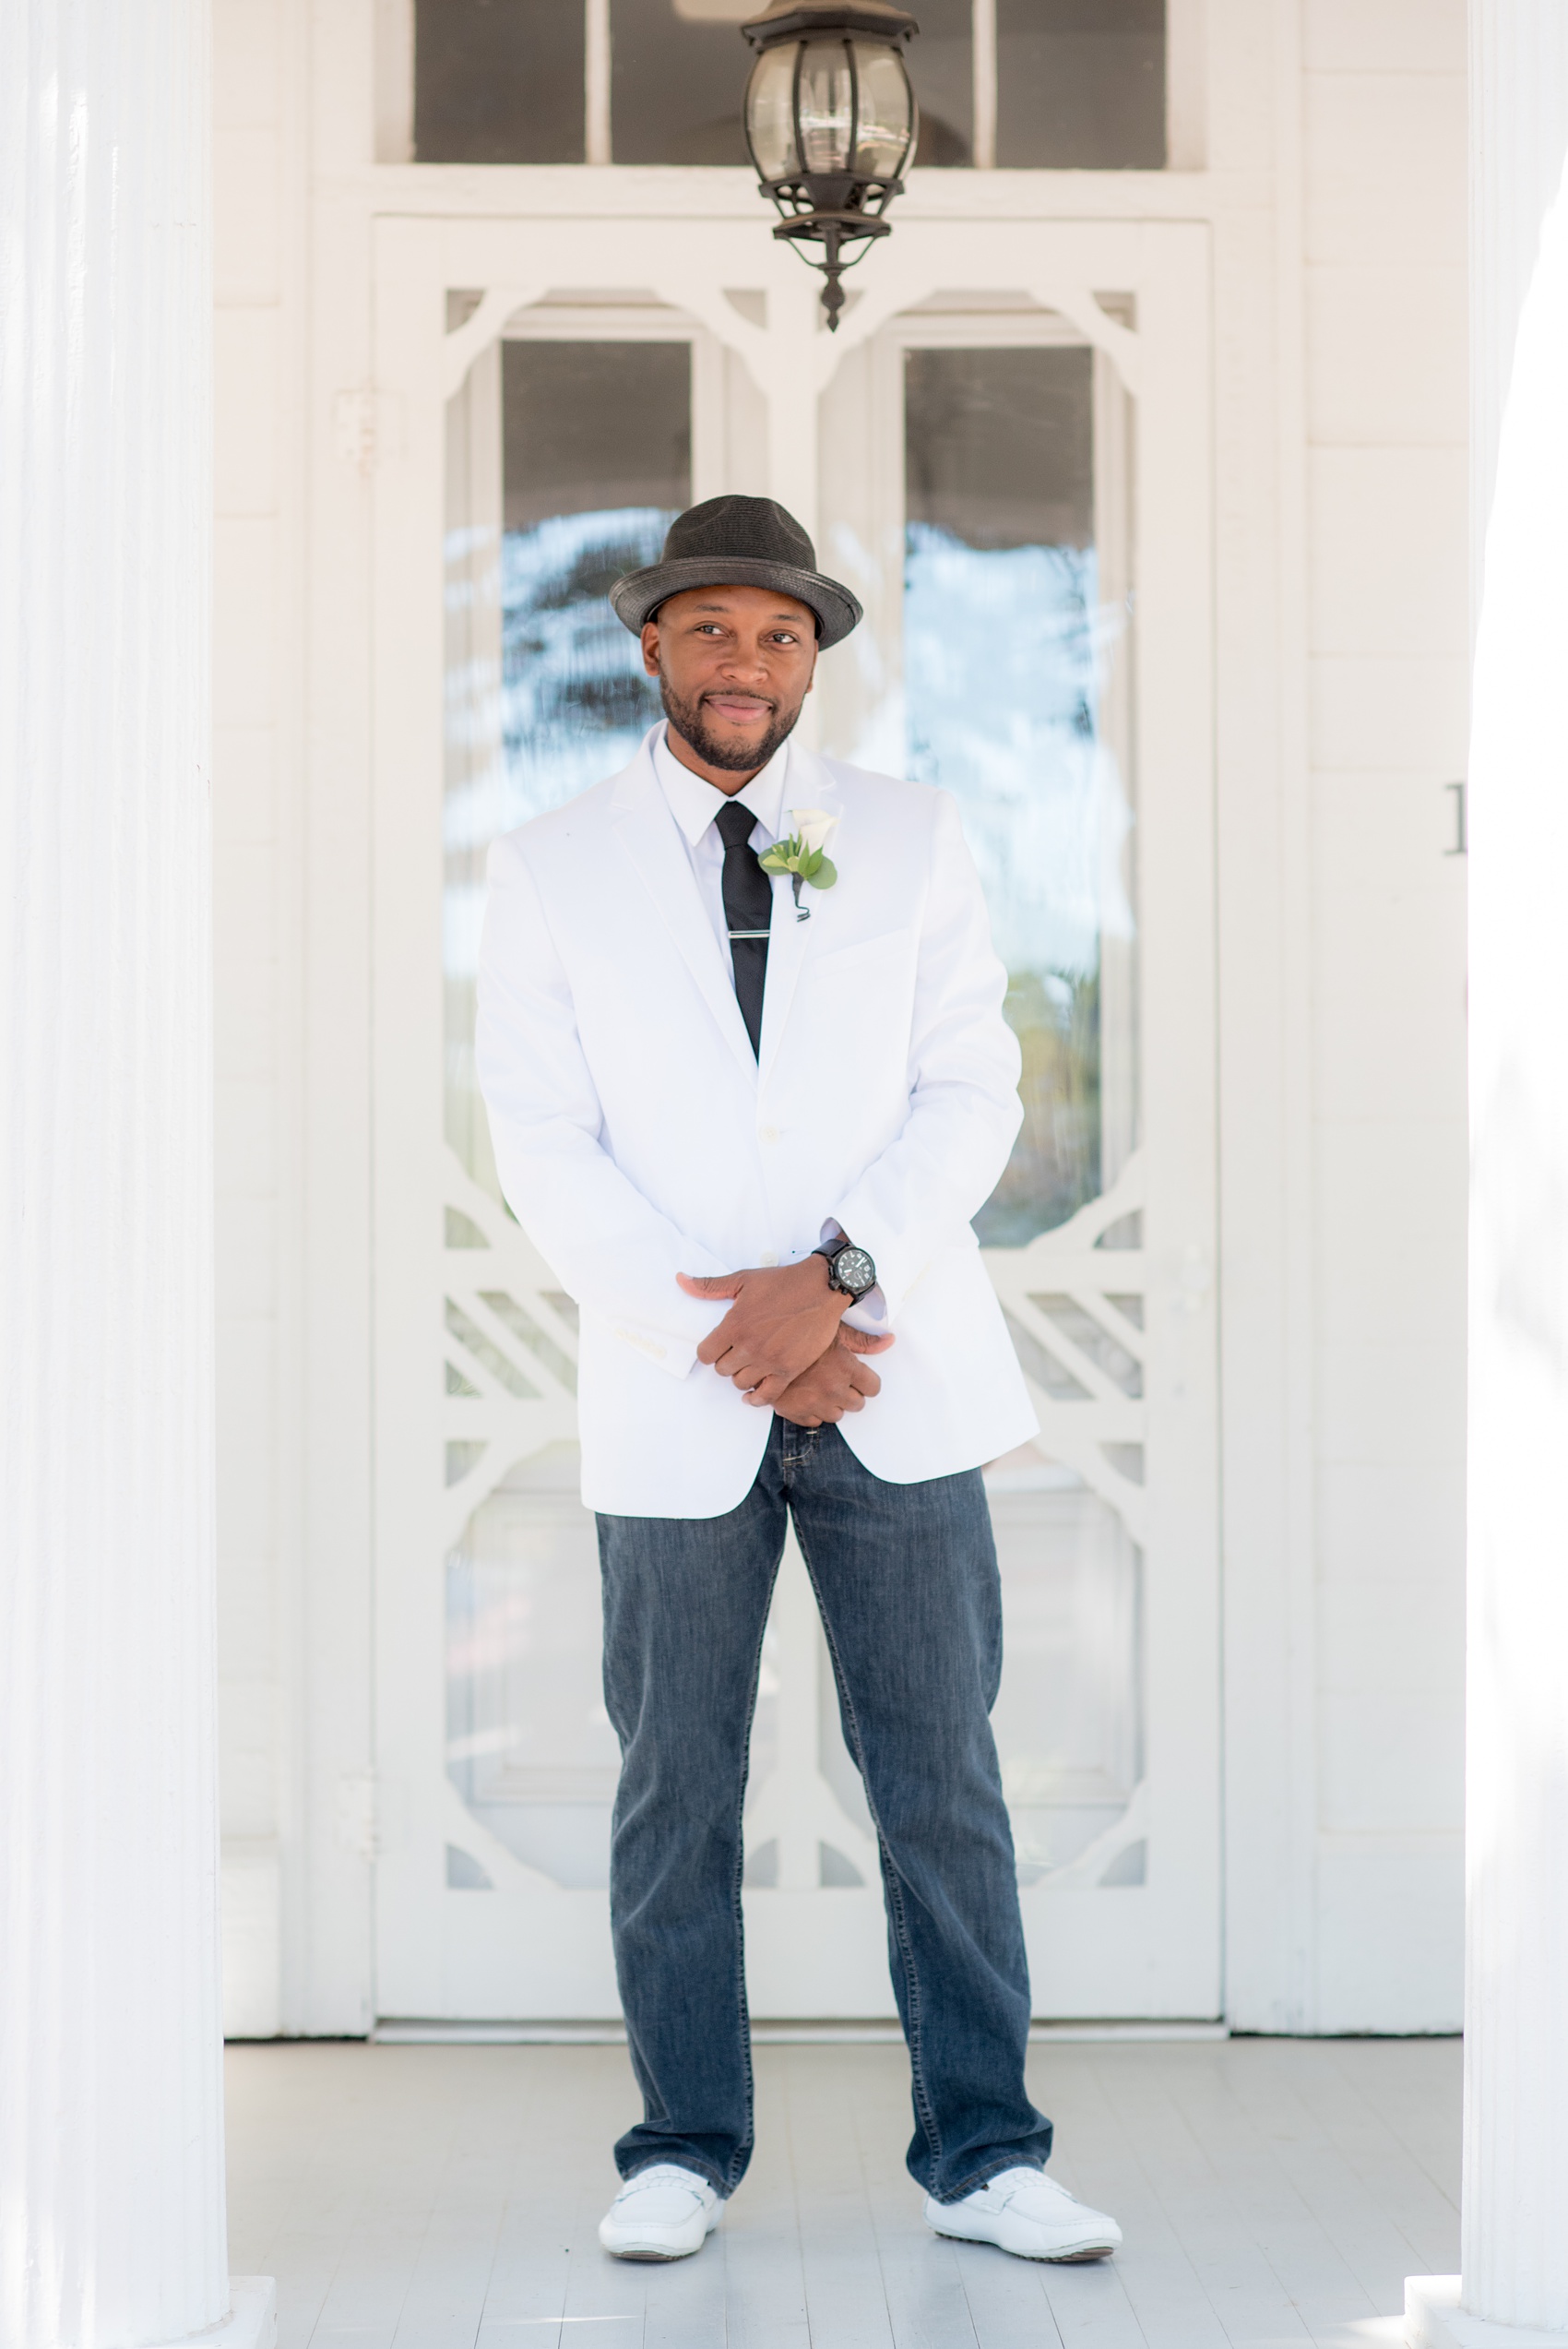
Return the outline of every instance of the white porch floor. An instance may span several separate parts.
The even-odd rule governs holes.
[[[903,2050],[881,2045],[759,2047],[757,2152],[750,2174],[705,2252],[671,2267],[623,2266],[600,2252],[594,2228],[616,2185],[609,2146],[636,2108],[625,2051],[617,2047],[384,2046],[324,2043],[230,2049],[231,2271],[278,2278],[281,2349],[1252,2349],[1313,2343],[1329,2349],[1393,2349],[1406,2274],[1456,2269],[1460,2049],[1455,2041],[1040,2045],[1030,2050],[1031,2091],[1058,2126],[1052,2173],[1122,2222],[1127,2242],[1112,2262],[1056,2269],[932,2238],[901,2161],[910,2125]]]

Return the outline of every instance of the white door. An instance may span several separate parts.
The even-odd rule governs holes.
[[[635,220],[382,221],[376,262],[377,393],[391,422],[376,492],[377,1722],[382,1798],[377,2006],[383,2016],[573,2021],[616,2013],[605,1890],[615,1749],[599,1690],[597,1550],[575,1488],[572,1306],[499,1200],[471,1070],[471,988],[484,850],[493,834],[612,769],[658,709],[601,593],[613,572],[652,555],[671,510],[722,489],[769,490],[790,505],[867,604],[867,625],[826,663],[808,721],[823,748],[953,787],[986,878],[1025,1054],[1026,1129],[980,1231],[1043,1423],[1040,1439],[987,1472],[1007,1601],[1007,1661],[996,1723],[1039,2014],[1208,2017],[1220,2008],[1208,425],[1206,236],[1193,227],[906,219],[867,266],[838,336],[821,332],[814,281],[755,217],[708,219],[697,233],[645,215]],[[754,2013],[780,2017],[892,2016],[874,1848],[803,1573],[788,1556],[767,1636],[747,1813],[748,1973]]]

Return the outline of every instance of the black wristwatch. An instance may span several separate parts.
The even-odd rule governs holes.
[[[812,1252],[824,1258],[827,1264],[830,1287],[857,1301],[876,1284],[877,1275],[875,1264],[869,1252],[841,1236],[836,1240],[821,1243]]]

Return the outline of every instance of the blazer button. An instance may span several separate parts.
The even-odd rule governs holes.
[[[770,1146],[776,1144],[779,1139],[778,1130],[770,1124],[759,1128],[759,1138],[764,1144]]]
[[[759,1264],[766,1268],[777,1266],[779,1260],[778,1250],[771,1248],[764,1248],[759,1255]]]

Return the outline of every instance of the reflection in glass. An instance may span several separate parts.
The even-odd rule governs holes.
[[[806,43],[799,57],[797,105],[802,149],[802,167],[807,172],[826,173],[846,168],[853,107],[853,90],[849,45],[841,41],[822,40]]]
[[[1007,1630],[1004,1676],[992,1722],[1023,1884],[1069,1863],[1121,1816],[1142,1773],[1141,1554],[1114,1512],[1066,1469],[1044,1466],[1016,1481],[1029,1489],[1009,1489],[1005,1472],[988,1479]]]
[[[446,1771],[473,1817],[521,1861],[567,1888],[607,1884],[610,1819],[619,1766],[619,1747],[603,1704],[600,1678],[601,1608],[595,1520],[577,1497],[576,1448],[562,1445],[513,1470],[475,1512],[445,1567]]]
[[[472,1063],[473,993],[488,846],[498,834],[559,804],[624,766],[659,711],[657,689],[643,673],[638,642],[615,619],[605,596],[617,575],[657,558],[671,519],[690,502],[691,355],[689,343],[512,340],[483,355],[448,410],[447,459],[445,965],[446,987],[446,1138],[474,1179],[500,1198]]]
[[[913,127],[909,85],[898,61],[885,46],[853,42],[857,91],[857,144],[854,166],[857,172],[872,176],[893,175],[902,167]]]
[[[904,658],[909,773],[954,792],[986,888],[997,946],[1010,972],[1006,1013],[1021,1042],[1026,1121],[1007,1170],[975,1226],[987,1245],[1017,1246],[1064,1220],[1113,1182],[1135,1136],[1128,793],[1114,716],[1127,598],[1105,592],[1121,551],[1099,545],[1094,354],[1077,347],[1005,349],[912,349],[906,353],[906,523]]]
[[[763,52],[756,61],[745,97],[745,118],[751,132],[753,160],[760,178],[772,181],[793,177],[802,169],[795,137],[794,94],[794,47],[786,43]]]

